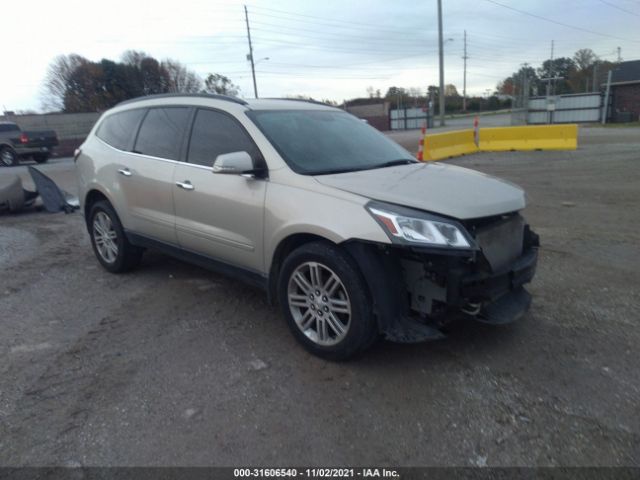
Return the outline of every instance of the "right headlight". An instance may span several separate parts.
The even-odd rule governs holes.
[[[383,228],[392,241],[399,240],[403,243],[409,243],[419,245],[442,247],[462,248],[467,249],[473,247],[473,241],[464,230],[462,226],[449,222],[445,219],[437,219],[421,212],[416,212],[415,216],[406,212],[394,211],[393,206],[370,204],[367,209]]]

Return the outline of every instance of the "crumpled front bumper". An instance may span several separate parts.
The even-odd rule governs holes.
[[[529,308],[532,296],[522,287],[532,280],[536,271],[539,241],[538,236],[526,227],[521,255],[499,270],[493,270],[484,259],[481,251],[463,253],[412,247],[394,247],[353,242],[346,246],[359,265],[370,288],[381,331],[390,340],[402,342],[413,342],[444,337],[440,328],[450,314],[462,312],[477,321],[495,324],[505,324],[518,320]],[[419,265],[426,279],[447,293],[437,301],[438,309],[431,315],[424,315],[412,309],[406,273],[401,265],[408,261]]]
[[[531,281],[535,274],[537,264],[538,252],[537,248],[532,248],[513,263],[509,269],[501,272],[489,274],[485,273],[476,273],[462,278],[460,283],[459,294],[463,299],[469,299],[473,302],[478,302],[482,305],[475,319],[485,323],[500,324],[510,323],[518,319],[529,309],[531,302],[531,295],[522,287]]]
[[[453,268],[446,273],[447,298],[446,302],[449,307],[460,308],[463,312],[468,313],[470,309],[476,309],[471,316],[475,319],[486,323],[501,324],[509,323],[518,319],[527,311],[531,303],[531,295],[522,287],[533,279],[536,270],[538,255],[538,249],[531,246],[525,252],[510,265],[497,272],[479,271],[474,272],[468,267],[464,268]]]

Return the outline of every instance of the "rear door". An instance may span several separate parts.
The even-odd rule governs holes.
[[[143,119],[136,137],[132,152],[128,154],[118,169],[121,190],[126,200],[132,225],[131,229],[140,234],[166,243],[177,244],[175,229],[175,216],[173,198],[173,173],[181,153],[191,109],[187,107],[154,107],[148,109]]]
[[[176,230],[180,247],[237,266],[259,273],[263,271],[263,212],[267,180],[227,174],[213,174],[212,168],[215,158],[221,154],[242,151],[248,152],[252,157],[255,165],[262,164],[262,157],[253,141],[237,120],[227,113],[210,109],[198,109],[195,116],[188,146],[187,163],[178,163],[174,172],[174,195],[176,218]]]

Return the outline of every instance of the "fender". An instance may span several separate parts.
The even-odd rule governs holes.
[[[444,334],[438,329],[410,318],[405,285],[399,263],[395,261],[388,254],[386,246],[373,243],[353,240],[346,242],[342,245],[357,263],[369,288],[373,302],[374,310],[380,330],[387,340],[402,343],[413,343],[444,338]]]

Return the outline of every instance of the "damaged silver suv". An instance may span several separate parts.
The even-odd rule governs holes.
[[[441,326],[455,313],[484,322],[503,324],[519,318],[529,307],[530,295],[522,288],[535,274],[538,240],[519,213],[525,206],[525,192],[510,183],[458,166],[418,163],[411,154],[362,121],[341,110],[320,104],[290,100],[244,100],[214,95],[160,95],[124,102],[103,114],[76,155],[81,199],[93,248],[99,262],[110,272],[122,272],[137,266],[145,248],[155,248],[189,261],[242,279],[265,290],[272,301],[279,303],[295,338],[314,354],[331,359],[345,359],[363,351],[381,336],[393,341],[412,342],[442,337]]]

